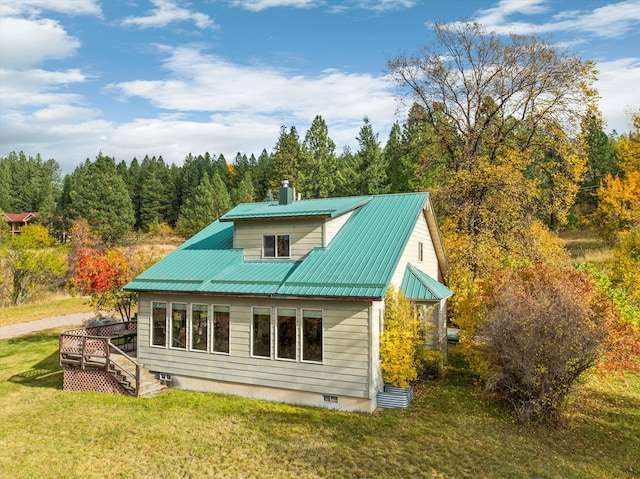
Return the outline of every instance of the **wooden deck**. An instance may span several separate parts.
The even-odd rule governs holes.
[[[93,391],[122,394],[138,397],[155,395],[165,390],[166,386],[159,381],[135,359],[137,347],[137,323],[132,321],[65,331],[60,334],[59,361],[64,370],[63,390],[86,391]]]

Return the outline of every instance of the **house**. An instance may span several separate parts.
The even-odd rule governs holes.
[[[11,234],[17,234],[21,232],[21,228],[25,226],[35,219],[38,215],[38,212],[31,212],[15,213],[17,214],[3,212],[2,214],[5,221],[9,223],[11,230]]]
[[[294,202],[295,192],[284,181],[279,193],[279,201],[238,205],[129,283],[124,289],[139,293],[137,359],[149,369],[178,388],[234,394],[247,397],[349,410],[375,411],[377,394],[384,388],[379,363],[379,339],[383,324],[384,293],[391,284],[402,288],[425,320],[433,324],[429,348],[446,349],[446,299],[453,293],[442,284],[447,265],[428,192],[418,193],[302,200]]]

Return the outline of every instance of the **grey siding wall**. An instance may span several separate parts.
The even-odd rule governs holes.
[[[244,248],[244,260],[257,260],[262,259],[262,245],[263,235],[274,234],[291,234],[291,259],[300,259],[307,254],[314,248],[323,246],[323,219],[315,219],[309,220],[295,219],[297,220],[245,221],[234,222],[234,248]]]
[[[432,239],[428,229],[425,217],[421,214],[416,224],[392,278],[391,283],[400,288],[405,271],[408,262],[430,276],[436,280],[438,277],[438,261]],[[419,261],[419,243],[423,243],[423,257],[422,262]]]
[[[197,295],[175,295],[165,296],[141,293],[139,300],[138,335],[138,358],[149,370],[199,378],[336,395],[344,395],[369,399],[372,374],[372,358],[369,343],[372,336],[369,317],[371,302],[277,300],[273,299],[216,297]],[[180,302],[230,306],[230,351],[228,355],[216,353],[163,348],[150,346],[150,301]],[[300,337],[298,336],[298,357],[296,361],[257,358],[250,355],[252,307],[272,307],[272,318],[276,308],[296,308],[298,327],[301,321],[302,308],[323,310],[323,364],[300,362]],[[272,332],[272,352],[275,338]]]

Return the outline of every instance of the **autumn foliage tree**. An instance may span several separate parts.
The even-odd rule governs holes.
[[[616,324],[616,314],[612,304],[595,286],[589,274],[571,269],[562,269],[543,264],[525,266],[495,275],[487,284],[484,290],[482,316],[475,339],[482,344],[487,368],[485,372],[486,387],[508,402],[519,419],[528,422],[551,419],[557,414],[576,381],[583,373],[599,364],[613,343],[609,342],[609,334]]]
[[[91,306],[98,310],[110,310],[117,311],[123,321],[131,319],[131,309],[135,299],[135,294],[122,291],[122,287],[130,281],[134,275],[130,262],[121,251],[114,249],[106,251],[90,248],[81,248],[78,253],[76,274],[71,281],[72,289],[91,296]]]
[[[420,354],[419,348],[422,347],[424,337],[421,322],[413,310],[409,299],[405,297],[401,290],[390,287],[385,295],[384,327],[380,341],[380,354],[383,379],[386,383],[396,387],[405,388],[418,377]]]

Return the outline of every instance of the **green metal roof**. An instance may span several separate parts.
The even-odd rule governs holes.
[[[276,218],[307,217],[335,217],[352,210],[367,203],[371,197],[352,197],[334,198],[316,199],[296,201],[286,205],[281,205],[277,202],[248,203],[239,205],[221,217],[219,221],[223,222],[241,220]]]
[[[451,290],[412,265],[408,263],[401,286],[402,293],[408,298],[414,300],[440,300],[450,297],[453,293]]]
[[[402,194],[300,201],[285,205],[266,203],[240,205],[203,230],[125,286],[130,291],[195,292],[217,294],[355,298],[382,298],[385,292],[413,229],[426,204],[428,193]],[[233,220],[321,216],[332,217],[353,210],[353,213],[326,248],[315,248],[300,261],[244,261],[242,249],[233,249]],[[425,279],[418,275],[415,281],[424,285]]]

